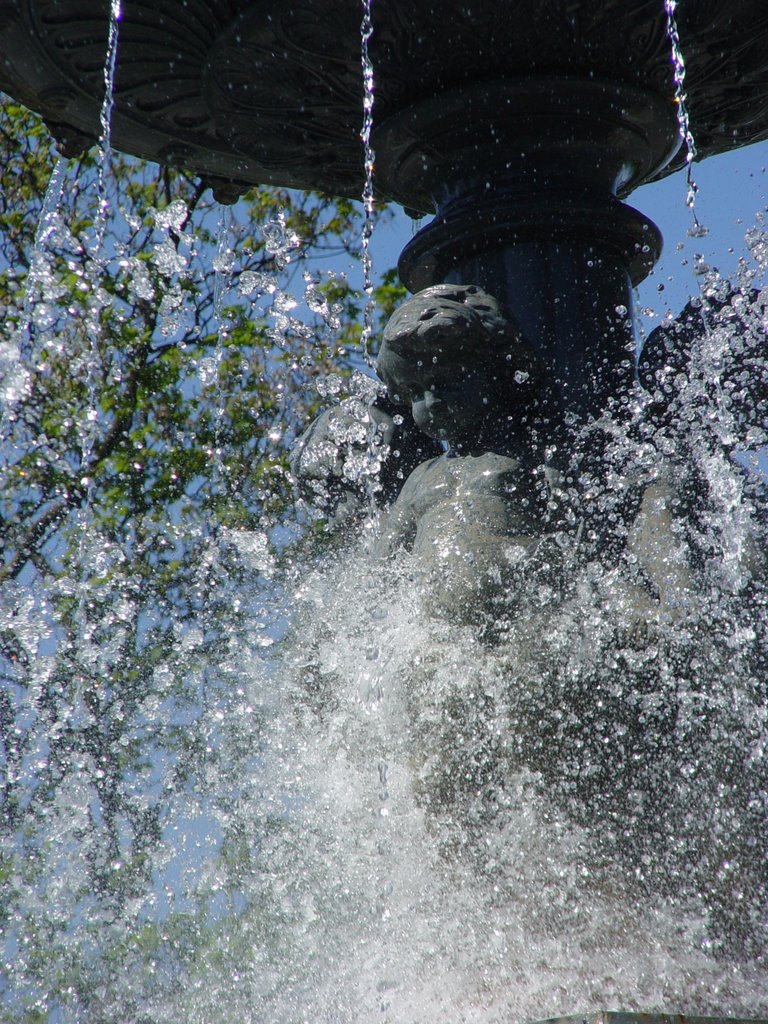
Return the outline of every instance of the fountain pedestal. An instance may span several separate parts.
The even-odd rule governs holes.
[[[611,397],[626,390],[633,376],[632,290],[650,271],[661,251],[661,234],[653,223],[618,198],[665,167],[680,147],[675,103],[618,83],[563,77],[488,83],[430,99],[405,110],[382,124],[374,135],[379,181],[406,205],[437,209],[437,217],[406,246],[399,261],[400,277],[412,292],[443,281],[476,284],[497,298],[506,314],[517,322],[528,345],[536,351],[552,380],[552,401],[579,419],[599,414]]]

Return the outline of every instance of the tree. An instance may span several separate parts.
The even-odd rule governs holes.
[[[208,712],[231,697],[230,657],[247,643],[237,624],[245,612],[240,585],[247,575],[257,603],[269,599],[269,578],[289,542],[301,543],[300,515],[295,509],[285,453],[318,405],[316,381],[331,372],[347,379],[358,368],[361,298],[344,276],[315,269],[316,261],[358,254],[362,211],[353,203],[271,189],[255,189],[232,209],[219,208],[192,175],[110,154],[106,168],[94,153],[59,163],[39,119],[8,99],[0,106],[0,295],[5,313],[0,339],[3,396],[0,513],[2,595],[0,599],[0,744],[4,765],[0,819],[5,837],[0,861],[0,921],[8,938],[4,1011],[16,1020],[44,1020],[62,1006],[89,1007],[97,1020],[95,978],[136,932],[135,911],[156,881],[156,860],[172,821],[174,801],[196,789],[218,752]],[[303,289],[303,309],[282,289],[285,276]],[[380,288],[383,301],[398,293],[389,274]]]

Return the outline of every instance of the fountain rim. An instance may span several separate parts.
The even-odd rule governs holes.
[[[244,47],[233,70],[236,86],[248,67],[261,66],[267,76],[271,52],[284,72],[286,93],[275,110],[266,110],[243,94],[244,107],[232,93],[233,116],[244,120],[238,128],[223,122],[200,91],[215,48],[230,38],[232,26],[260,11],[270,14],[272,0],[235,0],[231,21],[224,10],[187,34],[198,48],[190,50],[183,97],[165,86],[174,57],[188,53],[169,44],[152,55],[146,76],[133,75],[120,87],[120,52],[112,139],[117,150],[192,171],[215,188],[217,197],[230,202],[257,184],[322,191],[328,195],[359,199],[363,168],[362,152],[355,152],[357,108],[362,98],[349,79],[358,56],[350,34],[338,45],[315,45],[318,21],[327,0],[299,0],[286,12],[273,12],[267,36],[251,33],[229,44]],[[82,0],[11,0],[0,13],[4,31],[0,55],[0,85],[43,116],[69,156],[97,142],[98,126],[91,51],[96,42],[93,9]],[[757,22],[761,0],[737,0],[732,13],[716,19],[727,46],[754,24],[757,37],[734,52],[721,47],[715,74],[703,73],[710,62],[713,27],[699,16],[700,4],[683,11],[683,36],[690,28],[691,57],[687,84],[699,159],[768,137],[764,79],[763,19]],[[649,27],[638,39],[637,53],[619,49],[613,60],[604,59],[606,39],[581,34],[553,4],[553,23],[560,32],[556,59],[551,65],[516,54],[487,68],[480,57],[494,44],[489,34],[463,74],[437,75],[432,102],[443,105],[459,81],[475,82],[519,68],[522,75],[540,77],[545,68],[595,73],[604,79],[656,90],[674,105],[672,75],[664,73],[664,12],[651,18],[646,6],[626,13],[618,0],[607,0],[595,11],[583,0],[567,7],[583,10],[588,29],[604,12],[613,27]],[[397,43],[403,39],[405,16],[383,4],[372,38],[374,66],[381,69],[382,121],[376,132],[391,130],[408,100],[407,82],[397,79],[391,92],[385,80],[397,69]],[[187,5],[171,0],[137,4],[141,13],[134,18],[127,0],[122,24],[129,30],[118,48],[133,47],[132,68],[139,64],[147,26],[161,22],[166,8],[178,14]],[[458,55],[446,47],[455,37],[464,48],[472,38],[458,21],[453,35],[449,24],[437,26],[431,41],[434,60],[424,66],[425,79],[414,94],[421,95],[438,68]],[[283,137],[280,133],[294,111],[306,113],[304,89],[321,78],[325,67],[329,81],[328,94],[311,90],[311,119]],[[58,32],[69,10],[88,14],[88,39]],[[382,182],[376,187],[380,197],[425,213],[424,195],[417,206]],[[344,32],[359,23],[351,4],[338,5]],[[641,179],[654,180],[684,165],[675,157]],[[261,144],[240,143],[240,127],[244,137],[269,139],[271,130],[277,131],[275,152]],[[197,106],[178,120],[172,106],[181,100]],[[584,50],[584,59],[570,64],[569,46]],[[195,0],[201,10],[217,8],[208,0]],[[480,23],[495,32],[493,15]],[[55,5],[54,21],[41,11]],[[302,30],[289,31],[296,14]],[[379,144],[379,170],[385,160]]]
[[[458,188],[466,193],[472,163],[482,191],[499,182],[507,190],[513,178],[522,190],[551,182],[568,190],[597,191],[622,198],[660,174],[676,156],[682,144],[675,99],[613,80],[572,75],[520,76],[479,83],[438,94],[404,108],[372,128],[372,144],[376,154],[376,186],[391,200],[418,215],[435,211],[447,195],[441,179],[464,179]],[[496,158],[479,166],[475,155],[482,146]],[[592,165],[583,166],[581,159],[588,153]]]

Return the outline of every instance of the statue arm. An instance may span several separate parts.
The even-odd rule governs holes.
[[[409,410],[396,407],[386,396],[380,396],[367,406],[357,400],[349,400],[320,414],[296,442],[290,460],[291,470],[300,493],[310,504],[330,514],[336,514],[343,509],[349,514],[359,510],[373,495],[379,504],[385,507],[395,500],[409,475],[420,463],[442,452],[441,446],[417,429]]]
[[[375,552],[383,557],[391,556],[399,549],[412,550],[420,521],[431,506],[433,499],[430,477],[435,460],[431,460],[416,467],[408,477],[397,499],[381,516],[379,535],[375,547]]]

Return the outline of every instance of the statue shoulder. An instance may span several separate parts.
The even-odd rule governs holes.
[[[437,491],[443,492],[454,489],[454,473],[450,463],[454,460],[449,460],[444,454],[434,458],[426,460],[413,469],[403,485],[398,501],[405,502],[412,502],[416,496]]]
[[[528,484],[532,482],[532,476],[516,458],[490,452],[479,456],[468,456],[454,460],[456,464],[455,475],[462,491],[504,496],[516,493],[527,488]]]

